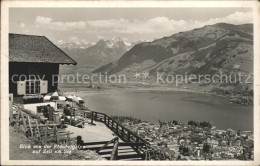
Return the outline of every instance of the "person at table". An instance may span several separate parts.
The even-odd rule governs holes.
[[[48,119],[49,109],[50,105],[48,104],[43,110],[42,112],[44,117]]]
[[[43,110],[43,114],[45,118],[46,118],[50,121],[53,121],[54,119],[54,108],[49,105],[51,104],[48,104],[46,108]]]
[[[50,106],[49,107],[49,116],[48,117],[49,121],[54,121],[54,108]]]
[[[69,104],[67,104],[65,108],[64,106],[64,112],[65,116],[71,116],[71,110]]]

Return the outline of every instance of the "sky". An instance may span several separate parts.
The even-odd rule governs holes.
[[[9,32],[13,33],[35,35],[45,36],[56,44],[69,42],[88,43],[95,43],[101,39],[109,39],[118,37],[127,42],[135,42],[141,40],[146,40],[150,41],[177,33],[221,22],[236,24],[253,23],[253,14],[250,8],[11,8],[9,11]]]

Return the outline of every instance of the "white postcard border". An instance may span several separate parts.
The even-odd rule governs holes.
[[[1,75],[1,164],[4,165],[77,165],[174,165],[246,165],[260,165],[259,155],[260,157],[260,130],[259,132],[260,126],[259,99],[259,88],[260,84],[259,79],[260,69],[259,65],[260,61],[259,57],[260,53],[259,49],[260,43],[260,7],[259,2],[255,1],[8,1],[6,0],[1,2]],[[8,115],[9,111],[8,98],[8,46],[9,20],[9,8],[13,7],[71,7],[81,7],[93,8],[96,7],[127,7],[125,8],[140,7],[166,7],[170,8],[181,7],[206,7],[204,8],[213,7],[248,7],[253,9],[254,13],[254,138],[254,161],[177,161],[125,161],[87,161],[47,160],[9,160],[9,122]]]

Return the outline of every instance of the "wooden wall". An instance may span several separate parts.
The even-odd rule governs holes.
[[[13,75],[16,75],[21,76],[22,74],[26,76],[28,78],[32,74],[41,77],[39,78],[43,78],[43,76],[45,76],[43,80],[47,80],[48,82],[48,93],[57,90],[58,84],[59,83],[53,83],[52,81],[53,75],[58,75],[59,73],[59,64],[43,63],[35,63],[17,62],[9,62],[9,93],[13,93],[15,97],[16,95],[17,97],[17,85],[16,81],[22,81],[24,81],[24,77],[20,80],[19,79],[18,77],[13,77]],[[12,77],[14,78],[13,80],[12,82]]]

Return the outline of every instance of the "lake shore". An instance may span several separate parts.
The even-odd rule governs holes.
[[[93,88],[83,88],[81,87],[77,88],[73,87],[67,88],[61,88],[61,91],[65,93],[66,94],[70,93],[70,92],[74,93],[75,92],[79,93],[82,92],[92,92],[92,93],[104,91],[118,91],[116,90],[131,91],[135,90],[138,91],[172,91],[189,92],[201,94],[216,96],[220,97],[227,98],[226,96],[218,94],[208,92],[204,91],[198,91],[190,89],[184,88],[165,87],[159,87],[159,86],[157,87],[136,87],[138,88],[130,87],[121,88],[117,87],[107,87],[99,89]]]
[[[185,85],[179,86],[171,86],[163,84],[157,85],[159,84],[154,84],[152,83],[146,84],[142,82],[131,82],[133,83],[123,84],[105,84],[95,85],[94,87],[90,87],[85,85],[79,84],[81,85],[67,85],[59,87],[59,89],[63,92],[72,92],[85,91],[89,92],[104,91],[123,90],[128,91],[126,90],[147,91],[176,91],[189,92],[208,95],[220,97],[225,98],[227,101],[241,105],[248,106],[252,106],[253,104],[253,97],[249,95],[237,94],[233,94],[233,95],[226,93],[230,91],[229,90],[225,90],[221,88],[215,88],[211,86],[202,86],[195,84],[184,86]]]

